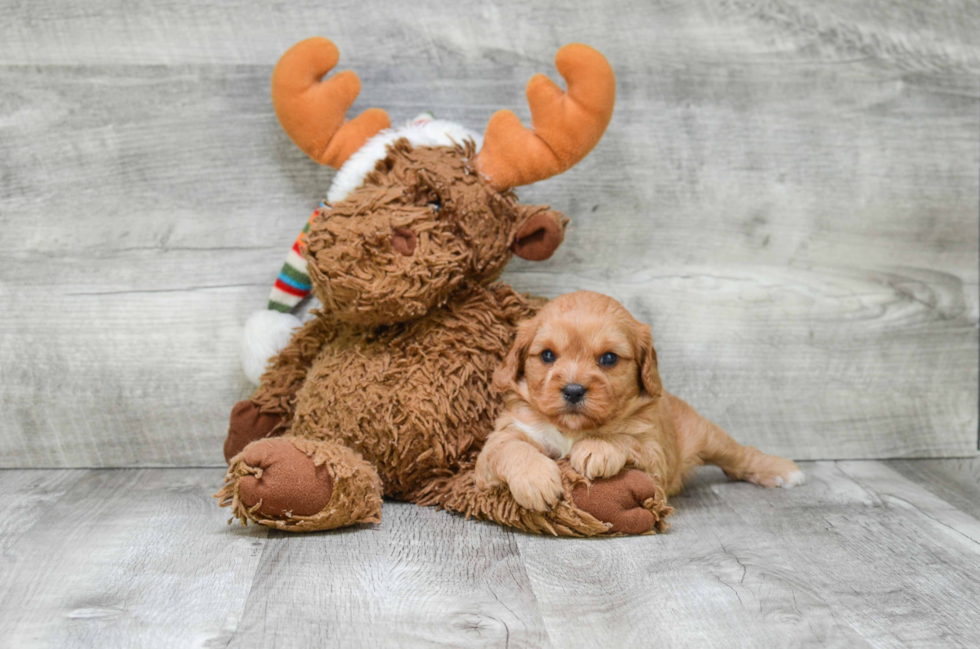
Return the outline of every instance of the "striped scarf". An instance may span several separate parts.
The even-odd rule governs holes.
[[[312,222],[326,206],[322,201],[319,208],[313,212],[302,231],[295,241],[280,271],[270,295],[267,309],[288,313],[311,292],[311,284],[307,269],[307,262],[303,255],[303,250],[306,245],[306,238]]]

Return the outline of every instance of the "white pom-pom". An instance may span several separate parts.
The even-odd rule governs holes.
[[[258,385],[262,374],[265,370],[269,359],[280,352],[289,342],[295,329],[303,323],[293,314],[270,310],[254,312],[245,323],[240,354],[244,373],[251,383]]]

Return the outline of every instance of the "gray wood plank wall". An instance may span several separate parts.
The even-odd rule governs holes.
[[[748,2],[478,2],[240,3],[217,0],[180,4],[34,0],[0,7],[0,467],[219,465],[227,411],[249,389],[235,360],[240,326],[250,311],[261,307],[284,253],[332,177],[293,147],[275,122],[268,95],[269,74],[279,54],[296,40],[319,33],[334,39],[365,88],[355,107],[383,106],[400,122],[428,109],[478,129],[501,106],[528,117],[522,86],[535,71],[555,75],[551,58],[562,43],[581,40],[602,49],[619,73],[618,102],[611,128],[595,152],[570,173],[523,190],[525,201],[551,203],[574,224],[560,253],[543,265],[514,261],[506,278],[520,289],[550,296],[584,287],[613,294],[653,326],[665,384],[746,442],[796,458],[867,458],[972,455],[977,447],[980,64],[980,9],[971,1],[933,3],[768,1]]]

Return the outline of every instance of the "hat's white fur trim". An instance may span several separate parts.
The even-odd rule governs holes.
[[[482,146],[483,140],[482,135],[453,122],[443,120],[434,119],[430,120],[417,120],[400,127],[383,130],[371,138],[342,165],[335,176],[327,194],[327,203],[339,203],[352,191],[361,185],[368,174],[374,170],[377,162],[385,157],[388,145],[401,138],[405,138],[414,146],[451,146],[462,143],[468,139],[474,140],[477,152]]]

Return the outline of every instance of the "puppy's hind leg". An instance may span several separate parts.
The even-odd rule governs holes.
[[[670,400],[670,409],[677,432],[683,465],[690,468],[702,463],[717,465],[731,478],[750,482],[765,487],[791,488],[804,482],[806,476],[793,461],[780,457],[766,454],[753,447],[741,445],[717,425],[700,415],[687,403],[671,395],[666,395]]]

